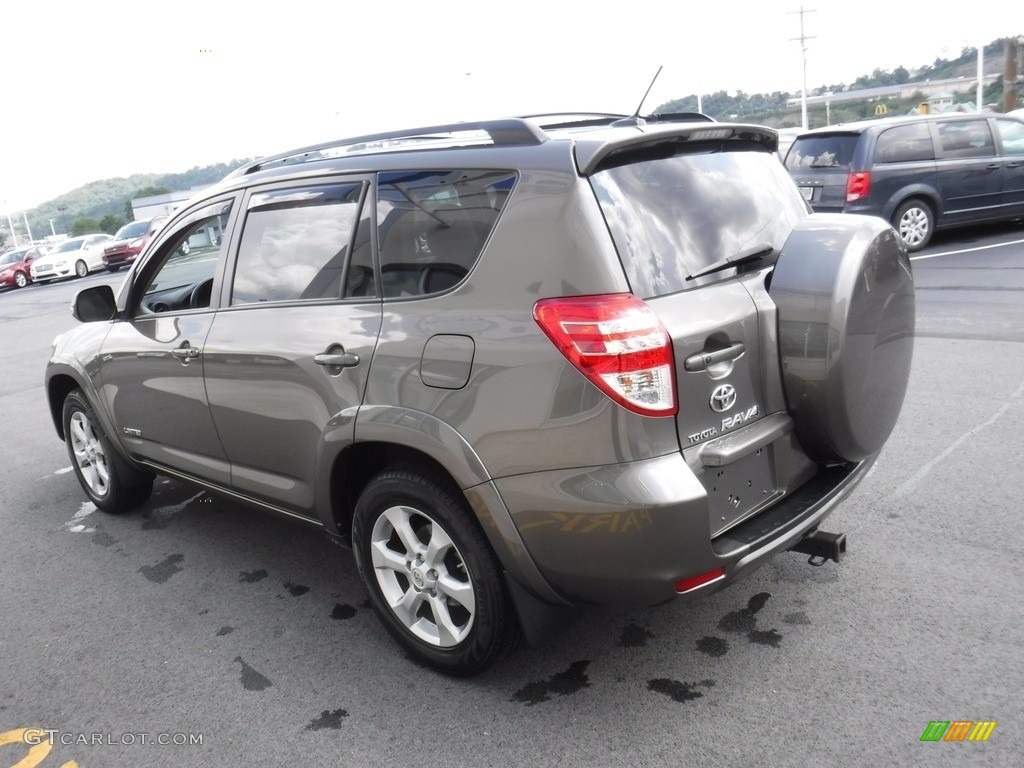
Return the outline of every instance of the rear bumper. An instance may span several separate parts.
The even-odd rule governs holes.
[[[866,474],[875,458],[842,467],[824,468],[796,490],[781,497],[776,503],[714,539],[711,535],[706,492],[679,453],[648,460],[613,466],[563,470],[504,478],[494,481],[517,527],[531,559],[555,592],[573,604],[658,604],[678,597],[676,582],[723,567],[725,577],[686,594],[686,598],[716,591],[750,572],[777,553],[792,548],[826,518]]]

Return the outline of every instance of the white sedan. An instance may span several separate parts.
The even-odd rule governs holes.
[[[37,259],[31,266],[31,275],[33,282],[47,282],[51,280],[75,276],[85,277],[89,272],[105,268],[102,258],[105,245],[113,240],[110,234],[91,234],[72,238],[62,242],[45,256]]]

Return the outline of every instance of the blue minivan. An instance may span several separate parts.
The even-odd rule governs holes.
[[[812,130],[796,137],[785,158],[785,165],[807,202],[817,212],[839,212],[875,215],[886,219],[897,230],[909,251],[924,249],[937,229],[1024,217],[1024,121],[1004,115],[976,113],[925,115],[862,121]]]

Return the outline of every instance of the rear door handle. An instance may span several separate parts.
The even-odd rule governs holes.
[[[353,353],[324,353],[315,355],[313,359],[316,364],[328,367],[342,368],[355,366],[359,364],[359,356]]]
[[[745,345],[741,342],[737,342],[726,348],[710,352],[706,352],[693,355],[685,359],[684,364],[685,370],[689,372],[696,372],[705,370],[712,365],[730,360],[736,359],[743,355],[745,351]]]

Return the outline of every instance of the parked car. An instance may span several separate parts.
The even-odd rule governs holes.
[[[34,282],[46,283],[53,279],[77,276],[82,277],[104,267],[103,258],[103,248],[113,238],[108,234],[91,234],[67,239],[59,244],[42,258],[36,260],[31,267],[31,277]]]
[[[22,246],[0,254],[0,288],[17,287],[24,287],[31,281],[30,274],[30,267],[33,261],[41,255],[41,249],[36,246]]]
[[[155,217],[134,221],[126,224],[115,233],[112,241],[105,246],[103,253],[102,260],[108,271],[115,272],[133,262],[149,240],[166,220],[166,217]]]
[[[79,292],[72,311],[83,324],[57,338],[44,378],[50,412],[85,494],[102,511],[120,513],[147,500],[156,474],[167,474],[321,528],[332,541],[351,547],[371,604],[388,631],[411,656],[450,674],[478,674],[525,641],[538,646],[587,605],[614,603],[651,605],[713,593],[787,549],[839,561],[846,537],[822,530],[823,521],[865,476],[890,434],[904,398],[913,346],[914,292],[906,250],[890,225],[874,217],[812,215],[777,157],[777,133],[756,125],[602,115],[575,123],[539,118],[463,123],[351,139],[285,153],[244,166],[177,212],[147,246],[117,291],[103,284]]]
[[[814,211],[856,213],[880,216],[894,225],[910,252],[924,248],[939,229],[1024,216],[1024,121],[1001,115],[979,114],[936,115],[865,121],[812,130],[796,138],[784,163]]]

